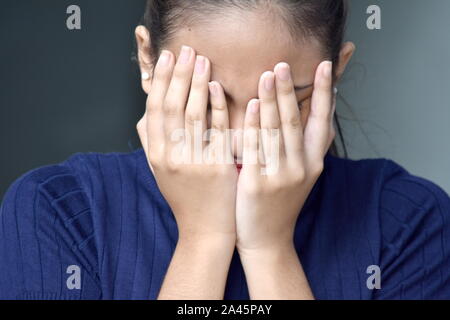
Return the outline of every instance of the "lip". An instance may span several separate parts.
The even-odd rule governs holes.
[[[239,163],[242,161],[237,161],[239,160],[235,158],[234,161],[235,159],[235,164],[238,172],[239,174],[242,168],[242,163]]]

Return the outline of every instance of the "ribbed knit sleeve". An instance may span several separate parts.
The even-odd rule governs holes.
[[[388,164],[392,172],[383,185],[380,197],[381,254],[380,260],[381,278],[381,290],[376,290],[374,297],[378,299],[450,299],[450,199],[447,193],[438,186],[428,180],[410,174],[389,159]]]
[[[62,165],[55,165],[34,170],[18,179],[9,189],[3,200],[0,213],[0,299],[101,299],[101,292],[98,274],[97,252],[89,200],[77,177],[71,171],[69,167]]]

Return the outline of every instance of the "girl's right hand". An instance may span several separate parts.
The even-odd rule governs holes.
[[[223,141],[225,147],[232,145],[226,142],[228,138],[226,131],[229,127],[228,109],[222,88],[218,82],[211,83],[217,89],[213,95],[213,88],[209,88],[210,70],[210,61],[205,57],[197,56],[193,48],[185,47],[175,64],[176,57],[168,50],[163,51],[155,68],[150,92],[148,96],[145,114],[136,127],[150,166],[161,192],[172,209],[177,222],[180,239],[228,239],[234,243],[236,236],[235,210],[236,188],[238,175],[230,147],[225,150],[226,156],[230,157],[231,161],[224,161],[223,156],[213,151],[213,142]],[[211,126],[214,130],[210,143],[202,141],[207,125],[207,110],[209,89],[212,113]],[[204,159],[196,163],[195,152],[201,145],[200,157],[207,154],[211,162],[205,163]]]

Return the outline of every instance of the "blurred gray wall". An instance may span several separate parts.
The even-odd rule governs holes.
[[[63,161],[76,152],[106,152],[117,151],[126,152],[141,146],[134,127],[145,109],[145,96],[140,88],[139,71],[131,59],[134,46],[134,30],[144,12],[145,0],[126,1],[122,0],[0,0],[0,199],[10,184],[22,174],[34,168]],[[67,9],[72,3],[81,7],[81,30],[70,30],[66,27]]]
[[[75,152],[95,152],[127,151],[140,147],[134,127],[144,110],[145,97],[140,88],[139,75],[131,59],[134,43],[134,29],[143,13],[145,0],[72,0],[1,0],[0,8],[0,197],[17,177],[33,168],[62,161]],[[450,67],[450,0],[399,0],[379,1],[351,0],[351,13],[347,38],[356,43],[357,51],[340,86],[340,92],[352,109],[347,108],[342,99],[338,103],[339,114],[347,118],[343,123],[350,158],[386,157],[395,160],[411,172],[436,182],[450,192],[450,82],[448,78]],[[73,3],[82,8],[82,31],[69,31],[66,27],[66,8]],[[366,8],[372,4],[378,4],[382,10],[382,30],[371,31],[366,28]]]
[[[343,99],[339,100],[337,108],[339,114],[346,118],[342,123],[350,157],[354,159],[384,157],[396,161],[412,173],[432,180],[450,193],[450,0],[380,0],[376,1],[358,0],[351,0],[350,20],[348,25],[347,40],[355,42],[357,50],[339,87]],[[369,30],[366,25],[366,20],[370,15],[366,13],[367,8],[375,3],[381,10],[381,30]]]

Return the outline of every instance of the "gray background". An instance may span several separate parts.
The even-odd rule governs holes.
[[[75,152],[94,152],[129,151],[140,147],[134,126],[144,110],[145,98],[139,86],[139,74],[131,58],[134,47],[134,29],[143,13],[145,1],[78,0],[74,1],[56,0],[2,0],[0,7],[0,149],[0,198],[11,183],[22,174],[37,167],[62,161]],[[450,82],[446,79],[450,73],[450,35],[450,0],[401,0],[379,1],[352,0],[347,39],[356,43],[357,51],[339,88],[349,107],[340,98],[337,108],[343,118],[342,122],[350,158],[355,159],[381,157],[393,159],[412,173],[432,180],[450,192],[450,151],[448,139],[450,135]],[[66,8],[73,3],[82,8],[82,31],[69,31],[66,27]],[[377,3],[382,8],[382,29],[373,31],[366,28],[366,7]]]
[[[450,38],[450,0],[388,0],[382,1],[352,0],[347,38],[356,44],[357,50],[339,88],[350,108],[341,99],[338,104],[339,114],[349,119],[342,122],[351,158],[358,159],[363,158],[384,157],[396,161],[413,174],[427,178],[437,183],[450,193]],[[366,10],[370,4],[378,4],[382,11],[382,30],[369,30],[366,26],[367,17]]]

